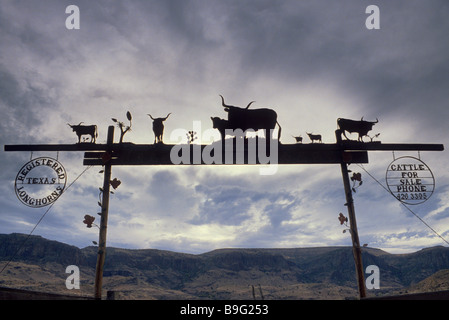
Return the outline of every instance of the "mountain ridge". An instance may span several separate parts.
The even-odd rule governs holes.
[[[265,298],[272,299],[339,299],[357,296],[354,262],[351,247],[331,247],[266,249],[262,248],[222,248],[199,254],[182,253],[155,249],[126,249],[110,247],[107,249],[104,273],[104,287],[108,290],[120,291],[124,298],[141,299],[246,299],[251,298],[252,287],[259,287]],[[0,286],[10,286],[22,288],[47,288],[52,291],[67,293],[65,267],[76,264],[81,270],[81,285],[88,295],[92,292],[97,253],[95,246],[80,248],[38,236],[29,236],[15,233],[10,235],[0,234],[0,262],[5,263],[12,259],[10,265],[0,276]],[[381,290],[369,291],[370,296],[405,291],[438,272],[441,279],[441,271],[449,268],[449,248],[438,246],[406,254],[392,254],[376,248],[362,248],[363,267],[373,264],[379,266]],[[432,283],[430,279],[425,287],[427,291]]]

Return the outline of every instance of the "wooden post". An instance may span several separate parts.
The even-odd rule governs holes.
[[[341,163],[341,169],[343,178],[344,186],[346,197],[346,204],[348,212],[348,216],[350,225],[350,231],[352,239],[353,251],[354,258],[356,271],[356,274],[360,298],[366,297],[366,292],[364,274],[363,266],[360,243],[359,239],[357,226],[355,212],[354,203],[352,195],[352,191],[350,185],[348,171],[346,163]]]
[[[103,271],[105,259],[106,250],[107,227],[109,204],[110,185],[111,175],[111,163],[108,159],[105,164],[104,173],[103,191],[102,200],[102,205],[100,225],[98,248],[97,262],[96,266],[95,289],[95,299],[101,299],[102,295],[102,291]],[[108,129],[107,144],[108,146],[112,147],[114,135],[114,127],[110,125]]]
[[[341,169],[346,199],[346,204],[348,212],[348,216],[350,227],[350,231],[352,240],[353,250],[358,288],[359,292],[359,297],[362,298],[366,297],[366,291],[364,273],[363,264],[356,220],[354,202],[352,194],[352,190],[350,184],[349,174],[346,161],[345,163],[342,158],[341,165]],[[341,144],[341,137],[340,130],[336,130],[337,143]]]

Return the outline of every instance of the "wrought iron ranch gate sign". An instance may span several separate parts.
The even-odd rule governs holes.
[[[368,163],[368,151],[443,151],[445,147],[441,144],[387,144],[375,141],[367,134],[377,122],[359,121],[344,119],[337,119],[336,144],[313,143],[321,140],[321,135],[308,134],[312,143],[281,144],[278,139],[273,139],[271,130],[278,124],[275,111],[268,109],[249,109],[251,102],[245,109],[226,105],[222,96],[222,104],[228,114],[228,120],[212,118],[213,126],[222,134],[222,140],[208,145],[191,143],[194,139],[194,132],[189,131],[190,141],[186,144],[167,145],[162,142],[164,126],[163,122],[169,118],[152,118],[155,138],[154,144],[145,144],[123,143],[123,136],[131,127],[131,114],[127,113],[130,125],[126,126],[114,118],[121,132],[119,143],[114,143],[114,126],[108,127],[107,144],[96,144],[97,126],[70,125],[78,137],[78,144],[68,144],[5,145],[5,151],[70,151],[85,152],[83,164],[87,166],[104,166],[104,178],[102,191],[101,214],[95,284],[95,298],[101,299],[103,272],[105,257],[110,187],[112,166],[163,165],[176,165],[183,164],[204,165],[263,164],[267,163],[252,155],[276,152],[275,164],[340,164],[348,213],[349,226],[352,239],[353,251],[358,288],[360,298],[366,297],[366,293],[360,243],[358,233],[348,165]],[[401,201],[424,202],[434,190],[429,177],[430,169],[420,160],[397,163],[397,159],[387,168],[387,182],[391,192]],[[262,129],[271,134],[265,139],[238,137],[240,131],[251,129],[257,130]],[[20,179],[21,183],[46,181],[41,179],[35,180],[27,178],[25,172]],[[347,139],[346,132],[359,134],[357,141]],[[63,178],[61,169],[55,163],[53,170]],[[226,134],[237,135],[237,137],[225,139]],[[80,140],[83,135],[88,135],[91,139]],[[362,140],[365,136],[371,138],[369,143]],[[20,193],[22,187],[16,185],[16,192]],[[302,142],[302,138],[296,137],[297,142]],[[198,155],[208,155],[206,159]],[[177,160],[173,161],[174,155]]]

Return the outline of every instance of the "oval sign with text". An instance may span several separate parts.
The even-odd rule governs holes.
[[[396,198],[404,204],[415,205],[423,203],[429,199],[433,193],[435,188],[435,180],[433,174],[428,166],[423,162],[421,160],[414,157],[407,156],[396,159],[388,166],[386,174],[386,180],[389,190],[393,195]]]
[[[65,188],[67,179],[66,171],[59,161],[49,157],[41,157],[32,160],[25,164],[20,170],[16,177],[15,184],[15,192],[19,200],[27,206],[37,208],[46,206],[56,201],[63,192]]]

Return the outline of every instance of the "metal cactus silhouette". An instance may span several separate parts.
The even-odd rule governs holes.
[[[116,118],[112,118],[112,122],[113,121],[118,124],[117,125],[121,132],[119,143],[122,143],[123,141],[124,136],[127,132],[131,130],[132,124],[132,116],[130,112],[128,111],[126,114],[127,118],[129,121],[129,126],[127,126],[122,122],[118,121]]]

